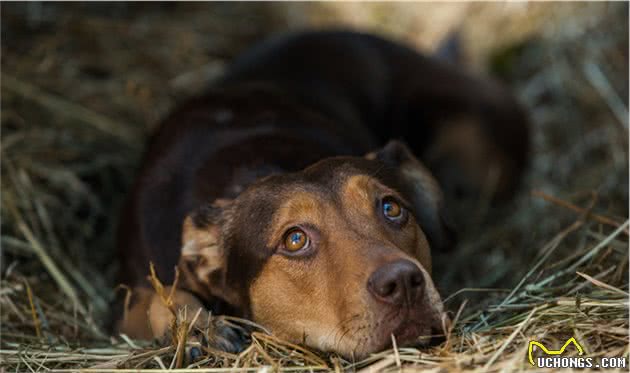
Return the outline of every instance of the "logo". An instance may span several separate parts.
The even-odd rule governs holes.
[[[562,347],[558,350],[550,350],[541,343],[533,340],[529,342],[528,353],[529,362],[532,366],[536,366],[535,362],[533,358],[533,347],[537,346],[542,349],[545,354],[554,356],[555,355],[561,355],[565,350],[569,344],[573,343],[578,351],[578,355],[580,356],[584,354],[584,351],[582,347],[577,341],[574,336],[566,341]]]
[[[528,348],[528,358],[531,365],[538,368],[570,368],[574,369],[591,368],[626,368],[628,364],[627,357],[583,357],[584,353],[584,349],[580,343],[573,336],[565,342],[559,350],[551,350],[538,341],[530,340]],[[573,344],[577,350],[578,357],[568,357],[558,356],[563,354],[568,346]],[[534,346],[539,347],[544,354],[534,359],[533,354]]]

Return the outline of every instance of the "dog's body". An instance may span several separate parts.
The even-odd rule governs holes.
[[[479,190],[491,179],[498,193],[506,194],[515,186],[526,159],[527,131],[523,112],[503,87],[462,74],[458,69],[377,37],[347,32],[315,32],[274,39],[244,54],[206,94],[179,107],[163,124],[152,140],[122,220],[119,240],[123,262],[123,283],[138,287],[117,328],[133,336],[149,338],[164,335],[171,316],[146,284],[149,261],[155,264],[160,281],[172,283],[176,264],[183,275],[177,291],[178,305],[251,318],[285,339],[348,355],[361,356],[389,345],[392,332],[403,344],[442,329],[442,304],[429,275],[431,270],[429,247],[439,251],[452,245],[453,232],[444,219],[441,191],[430,173],[402,143],[391,142],[380,151],[372,152],[391,139],[403,139],[440,179],[454,189]]]

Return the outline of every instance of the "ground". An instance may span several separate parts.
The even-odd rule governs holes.
[[[436,255],[436,281],[456,322],[446,344],[430,350],[401,349],[385,351],[359,363],[289,345],[263,334],[254,336],[254,344],[240,356],[210,352],[193,365],[209,370],[222,367],[298,369],[391,369],[519,370],[531,368],[527,360],[528,341],[536,340],[556,349],[574,335],[589,356],[628,356],[628,3],[345,3],[324,3],[100,4],[2,3],[1,110],[2,226],[0,370],[21,372],[65,368],[69,369],[158,368],[176,364],[177,346],[164,347],[107,335],[104,328],[109,301],[115,288],[113,251],[116,218],[147,138],[161,118],[177,103],[201,91],[242,49],[272,33],[311,27],[350,27],[373,31],[430,52],[453,31],[460,33],[466,68],[504,80],[528,109],[532,121],[533,144],[530,166],[524,184],[512,202],[500,209],[489,209],[483,199],[465,207],[469,215],[457,253],[447,258]]]

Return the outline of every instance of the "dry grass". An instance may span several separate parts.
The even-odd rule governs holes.
[[[55,370],[97,372],[176,368],[183,372],[343,370],[465,370],[506,371],[530,369],[526,356],[528,341],[535,338],[555,347],[574,335],[590,356],[628,356],[628,4],[548,4],[522,5],[480,4],[441,7],[428,4],[373,4],[360,8],[353,4],[273,5],[250,4],[182,5],[164,11],[149,5],[31,5],[2,3],[2,259],[0,293],[1,318],[0,371],[21,372]],[[254,332],[252,345],[239,356],[205,349],[201,360],[187,366],[182,356],[188,336],[181,332],[168,347],[107,334],[103,327],[114,286],[113,239],[117,211],[134,171],[143,142],[153,125],[178,101],[198,91],[239,50],[262,35],[289,27],[334,22],[366,26],[429,47],[455,24],[461,24],[475,69],[488,66],[510,83],[531,112],[534,134],[532,162],[526,183],[513,202],[499,210],[488,210],[482,200],[473,204],[457,254],[448,258],[436,257],[436,280],[456,321],[445,344],[430,350],[399,348],[356,362],[291,345],[262,332]]]

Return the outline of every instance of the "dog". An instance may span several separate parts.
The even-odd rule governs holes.
[[[357,359],[391,346],[393,335],[399,345],[426,346],[443,334],[448,322],[440,296],[432,279],[431,252],[449,251],[456,239],[444,202],[444,193],[478,193],[490,183],[499,198],[514,191],[526,163],[528,135],[526,114],[508,89],[490,80],[468,75],[462,68],[377,36],[349,31],[308,31],[270,38],[241,55],[205,93],[175,108],[151,139],[136,182],[122,215],[119,232],[122,281],[133,289],[122,310],[118,309],[116,330],[135,338],[160,338],[168,334],[173,314],[147,282],[149,263],[154,263],[158,279],[172,285],[177,268],[181,278],[173,292],[173,309],[185,310],[189,321],[201,309],[194,325],[201,329],[213,324],[209,312],[251,319],[284,340]],[[214,324],[214,335],[205,335],[216,347],[234,352],[243,348],[247,338],[227,324]]]

